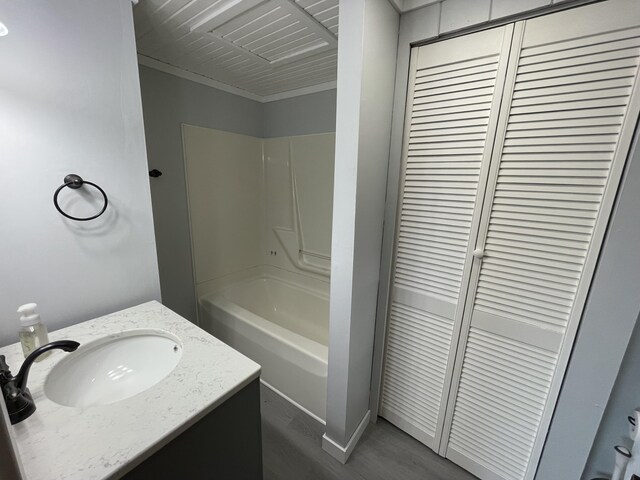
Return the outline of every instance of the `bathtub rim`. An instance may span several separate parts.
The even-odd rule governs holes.
[[[302,354],[311,356],[315,360],[328,366],[328,346],[285,328],[272,321],[254,313],[224,296],[224,292],[232,287],[267,277],[298,289],[310,291],[313,295],[313,291],[273,276],[263,274],[250,277],[226,286],[216,292],[203,295],[198,299],[199,306],[204,309],[207,314],[214,315],[208,308],[213,307],[220,309],[238,321],[243,321],[249,323],[256,328],[263,334],[283,341],[286,345]],[[219,321],[228,322],[228,319],[215,319]]]
[[[330,291],[330,279],[326,278],[318,278],[318,276],[306,273],[295,272],[276,266],[268,264],[260,264],[242,270],[196,284],[196,301],[204,296],[210,294],[217,293],[235,284],[244,282],[256,277],[269,275],[280,281],[291,283],[297,287],[302,287],[329,297]]]
[[[274,272],[266,271],[256,272],[243,278],[228,283],[209,293],[212,294],[223,294],[227,291],[244,283],[252,282],[257,280],[270,279],[287,285],[295,289],[301,290],[314,296],[321,298],[329,303],[329,297],[328,283],[326,290],[312,287],[298,283],[293,280],[276,275]],[[200,297],[207,296],[205,294]]]

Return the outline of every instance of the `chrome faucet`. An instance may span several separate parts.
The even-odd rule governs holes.
[[[0,387],[4,400],[6,404],[11,424],[14,425],[24,420],[34,413],[36,409],[35,403],[27,386],[27,382],[30,369],[34,361],[41,355],[51,350],[60,349],[69,352],[73,352],[79,347],[80,343],[69,340],[61,340],[48,343],[40,347],[27,356],[18,373],[14,378],[12,375],[4,355],[0,355]]]

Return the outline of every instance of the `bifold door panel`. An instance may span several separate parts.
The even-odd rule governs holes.
[[[505,82],[495,84],[492,96],[481,97],[490,105],[499,105],[499,112],[473,109],[474,97],[465,98],[465,114],[457,120],[474,123],[497,114],[497,127],[480,140],[484,155],[473,168],[470,159],[458,164],[429,137],[418,149],[414,144],[419,81],[430,69],[441,68],[428,54],[433,47],[457,49],[452,42],[473,38],[475,34],[421,47],[413,54],[416,84],[410,85],[401,210],[399,214],[394,280],[388,324],[382,415],[484,480],[530,479],[534,476],[591,280],[638,116],[638,66],[640,58],[640,22],[638,6],[633,0],[611,0],[545,16],[482,33],[511,31]],[[439,164],[448,172],[457,167],[468,183],[457,178],[456,185],[471,185],[464,212],[467,223],[459,222],[461,209],[440,211],[441,203],[421,205],[420,219],[438,215],[437,227],[411,220],[414,198],[441,198],[444,188],[441,182],[413,182],[417,163]],[[424,237],[439,235],[448,250],[456,246],[458,275],[445,295],[428,287],[435,279],[414,246],[405,245],[408,222]],[[396,420],[398,413],[383,402],[398,397],[407,422],[429,426],[425,440]],[[436,371],[438,376],[430,396],[405,393],[395,385],[408,389]],[[440,352],[436,360],[407,364],[407,371],[399,368],[394,356],[434,359],[434,351]],[[401,276],[410,250],[413,270],[423,273],[419,281]],[[478,139],[464,138],[470,142],[450,144],[457,152],[472,155],[470,144]],[[449,302],[449,316],[429,307],[437,302]],[[422,304],[407,301],[406,289],[413,298],[427,299]],[[413,153],[436,152],[424,160]],[[439,316],[438,328],[432,327],[434,312]],[[429,107],[420,115],[438,115]],[[455,181],[449,172],[437,178]],[[487,164],[488,175],[482,176],[483,162]]]
[[[456,393],[449,405],[450,430],[445,455],[484,478],[513,479],[532,477],[537,460],[556,398],[550,395],[554,381],[559,386],[584,302],[638,114],[637,100],[630,106],[637,76],[640,51],[639,7],[631,2],[612,1],[530,20],[517,25],[512,53],[517,59],[507,82],[478,245],[485,253],[475,266],[467,302],[465,325],[471,325],[451,386]]]
[[[454,352],[450,348],[455,341],[462,314],[460,298],[464,298],[471,264],[468,251],[479,216],[477,200],[482,193],[478,184],[485,183],[498,116],[499,102],[495,92],[501,88],[505,78],[508,52],[513,28],[509,26],[472,35],[414,50],[411,106],[408,111],[405,138],[405,160],[396,244],[395,269],[387,335],[386,362],[381,405],[381,414],[436,450],[440,439]]]

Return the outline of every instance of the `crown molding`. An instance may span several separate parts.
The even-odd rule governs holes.
[[[270,95],[264,96],[257,95],[247,91],[183,69],[165,63],[144,55],[138,54],[138,63],[145,66],[188,80],[220,90],[255,101],[262,103],[266,103],[318,92],[337,88],[337,82],[333,81],[311,86]]]
[[[138,63],[145,66],[185,79],[224,91],[236,95],[260,102],[262,101],[262,97],[251,93],[247,91],[215,80],[205,76],[176,67],[138,53]]]
[[[388,0],[389,2],[394,8],[397,12],[402,13],[403,0]]]
[[[262,97],[261,102],[266,103],[295,97],[319,92],[328,90],[337,89],[337,81],[333,81],[301,88],[280,93],[270,95]]]
[[[443,1],[444,0],[388,0],[393,7],[401,14],[407,12],[430,5],[436,3]]]

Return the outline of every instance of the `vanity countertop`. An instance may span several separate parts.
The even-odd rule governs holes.
[[[12,428],[27,480],[97,479],[118,478],[144,460],[259,376],[260,366],[158,302],[153,301],[50,333],[50,341],[68,339],[84,343],[127,330],[138,329],[154,329],[168,331],[181,339],[183,350],[181,360],[170,374],[157,384],[134,396],[112,404],[80,408],[61,406],[48,399],[43,390],[45,378],[56,363],[69,354],[56,350],[48,357],[32,365],[28,385],[38,409],[32,416]],[[20,344],[18,343],[0,349],[15,375],[24,359]]]

